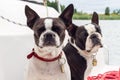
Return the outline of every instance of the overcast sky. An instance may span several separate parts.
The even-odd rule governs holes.
[[[106,7],[110,7],[111,12],[115,9],[120,9],[120,0],[59,0],[61,4],[64,4],[66,6],[70,4],[71,3],[73,3],[75,7],[78,11],[81,11],[91,13],[94,11],[98,12],[99,13],[104,13]],[[49,0],[52,1],[56,1],[54,0]]]

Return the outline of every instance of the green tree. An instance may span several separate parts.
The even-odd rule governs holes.
[[[105,11],[105,15],[110,15],[110,8],[108,7],[106,7]]]
[[[47,5],[54,8],[58,11],[57,3],[53,1],[51,2],[48,0],[47,1]]]
[[[114,11],[113,9],[113,14],[119,15],[120,13],[120,9],[115,9]]]
[[[61,5],[61,10],[62,12],[65,8],[65,6],[63,5]]]
[[[120,14],[120,8],[118,11],[118,14]]]
[[[78,13],[76,8],[75,10],[74,8],[74,13]]]
[[[113,14],[117,14],[117,11],[115,10],[113,10]]]

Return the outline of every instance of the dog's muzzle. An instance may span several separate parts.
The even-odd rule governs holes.
[[[92,34],[90,37],[91,41],[92,39],[93,47],[99,45],[101,46],[99,47],[103,47],[103,46],[101,42],[101,40],[97,34]]]
[[[43,41],[44,41],[43,45],[46,46],[56,46],[55,35],[56,34],[50,33],[46,33],[45,35],[44,33],[44,37]]]
[[[102,47],[103,47],[103,46],[101,42],[101,40],[97,34],[92,34],[90,37],[91,41],[92,39],[93,47],[100,45],[98,46]]]

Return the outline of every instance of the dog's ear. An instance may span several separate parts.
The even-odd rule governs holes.
[[[37,13],[28,6],[26,4],[25,9],[25,14],[27,18],[27,25],[32,29],[35,22],[39,17]]]
[[[74,12],[74,8],[73,4],[71,4],[66,8],[64,10],[59,17],[60,18],[62,19],[66,26],[67,28],[71,23],[72,25],[72,17]]]
[[[92,18],[92,23],[97,23],[95,24],[99,25],[99,17],[97,13],[95,12],[94,11]]]
[[[69,35],[73,38],[75,38],[75,36],[78,26],[74,25],[76,24],[73,24],[69,25],[69,27],[67,29]]]

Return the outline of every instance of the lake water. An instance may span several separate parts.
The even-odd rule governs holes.
[[[100,20],[99,22],[100,24],[103,36],[103,41],[105,46],[106,45],[109,51],[109,55],[108,56],[109,60],[109,64],[118,65],[120,65],[120,20]],[[78,25],[82,25],[92,22],[89,20],[75,20],[72,22]]]

